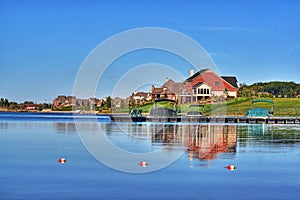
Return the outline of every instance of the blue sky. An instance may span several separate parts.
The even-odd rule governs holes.
[[[188,35],[202,45],[211,56],[218,67],[220,74],[237,76],[239,82],[250,84],[256,82],[265,82],[273,80],[300,82],[299,70],[300,66],[300,2],[296,0],[284,0],[214,1],[179,0],[161,1],[156,0],[148,1],[135,0],[127,1],[95,1],[72,0],[54,1],[34,1],[0,0],[0,97],[8,98],[8,100],[21,102],[27,100],[32,100],[36,102],[50,102],[58,95],[62,94],[71,95],[75,78],[81,64],[88,54],[101,42],[113,35],[129,29],[144,27],[160,27],[172,29]],[[104,87],[99,94],[101,98],[109,93],[109,89]],[[173,59],[173,63],[168,63],[175,66],[183,64]],[[109,81],[101,83],[109,86]],[[189,70],[185,70],[187,77]],[[110,76],[114,76],[113,72]]]

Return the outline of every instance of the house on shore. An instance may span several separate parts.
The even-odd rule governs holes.
[[[136,105],[141,105],[149,101],[151,101],[152,98],[151,97],[150,93],[142,92],[136,92],[132,93],[132,94],[129,99],[130,99],[131,102]]]
[[[238,95],[238,82],[235,76],[220,76],[216,74],[216,73],[209,69],[202,69],[196,73],[192,70],[190,70],[190,75],[187,79],[182,82],[176,82],[169,78],[162,86],[157,88],[152,85],[151,91],[148,93],[143,92],[133,93],[131,98],[135,99],[135,104],[144,104],[145,100],[149,101],[157,99],[167,99],[176,100],[179,104],[185,103],[189,103],[198,102],[203,100],[212,99],[217,97],[225,99],[226,98],[236,98]]]
[[[189,79],[188,77],[184,82],[185,88],[185,94],[182,94],[181,97],[180,102],[184,103],[191,102],[197,102],[201,100],[205,100],[209,98],[215,97],[219,97],[228,98],[226,97],[236,98],[238,95],[238,86],[236,77],[230,76],[220,76],[216,74],[216,73],[209,69],[204,69],[195,73],[191,70]]]
[[[100,100],[96,98],[82,99],[78,99],[74,96],[67,96],[61,95],[59,96],[53,100],[53,106],[54,108],[68,106],[97,106],[102,104],[102,100]]]

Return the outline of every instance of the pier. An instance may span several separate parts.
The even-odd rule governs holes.
[[[112,123],[113,122],[182,122],[205,123],[238,123],[261,124],[300,124],[300,117],[255,117],[235,116],[209,116],[189,117],[185,116],[167,117],[153,117],[149,116],[135,117],[131,117],[127,115],[110,115]]]

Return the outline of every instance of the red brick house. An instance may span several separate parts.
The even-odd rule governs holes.
[[[157,99],[169,99],[176,100],[176,93],[170,89],[164,86],[159,88],[155,88],[153,84],[152,86],[151,93],[151,98],[152,100]]]
[[[53,100],[53,107],[57,107],[72,106],[96,106],[100,104],[100,106],[102,102],[103,101],[96,98],[82,99],[78,99],[74,96],[67,96],[61,95],[59,96]]]
[[[145,103],[146,102],[151,100],[151,95],[149,93],[141,92],[134,92],[130,97],[130,101],[131,101],[136,105],[141,105]]]
[[[219,76],[216,73],[209,69],[203,69],[192,75],[187,79],[184,82],[186,93],[181,96],[181,103],[188,102],[195,102],[212,97],[225,97],[225,98],[229,96],[235,98],[238,96],[238,90],[237,81],[236,77]]]

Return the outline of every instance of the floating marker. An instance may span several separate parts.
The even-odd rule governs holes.
[[[147,167],[148,163],[144,161],[142,161],[138,164],[142,167]]]
[[[60,158],[59,157],[58,162],[62,164],[67,162],[68,161],[64,158]]]
[[[226,167],[224,167],[231,171],[233,171],[237,168],[233,165],[229,165]]]

